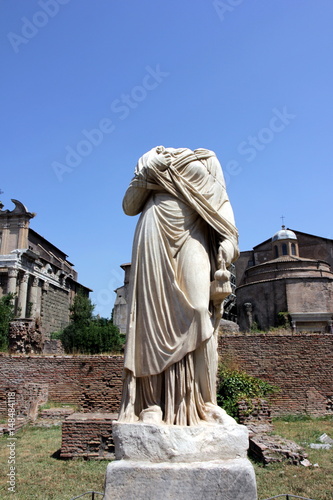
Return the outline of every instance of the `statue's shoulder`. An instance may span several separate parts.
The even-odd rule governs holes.
[[[215,152],[207,149],[202,148],[198,148],[193,151],[198,158],[200,159],[204,159],[212,157],[216,157],[216,156]]]

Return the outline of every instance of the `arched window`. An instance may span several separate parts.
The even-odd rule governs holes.
[[[274,253],[276,259],[279,255],[278,248],[276,244],[274,247]]]
[[[296,255],[296,246],[293,242],[291,245],[291,251],[292,255]]]
[[[288,255],[287,246],[284,242],[282,245],[282,255]]]

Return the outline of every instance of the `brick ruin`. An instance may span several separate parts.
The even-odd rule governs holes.
[[[63,423],[62,458],[82,457],[99,459],[112,457],[113,450],[111,421],[117,418],[121,398],[123,356],[23,355],[0,354],[0,415],[6,416],[6,394],[11,391],[16,392],[17,414],[20,423],[35,420],[38,413],[45,421],[57,417],[58,422],[68,416]],[[333,411],[333,367],[332,362],[333,334],[243,334],[235,332],[221,335],[219,339],[219,354],[231,361],[234,366],[279,387],[281,391],[268,397],[268,402],[261,400],[250,413],[245,401],[239,408],[240,421],[248,426],[253,433],[251,437],[251,453],[265,463],[287,459],[294,463],[300,463],[305,457],[304,452],[281,438],[271,439],[269,426],[272,416],[307,413],[316,416],[331,415]],[[40,405],[48,401],[76,405],[81,413],[65,410],[39,412]]]
[[[223,335],[220,339],[219,348],[220,355],[232,360],[234,366],[279,387],[279,392],[269,396],[268,400],[271,408],[272,416],[278,416],[290,414],[308,414],[314,416],[332,415],[333,377],[333,335],[316,333],[294,334],[273,333],[259,334],[248,334]]]
[[[112,420],[116,420],[118,415],[110,413],[96,413],[74,413],[63,422],[62,429],[62,441],[60,457],[64,459],[72,458],[97,459],[114,459],[114,447],[112,435]]]
[[[3,210],[3,205],[0,201],[0,297],[10,293],[14,295],[13,302],[15,319],[13,331],[11,348],[14,352],[17,342],[18,352],[31,353],[43,352],[43,346],[50,337],[51,333],[62,329],[69,324],[69,308],[78,292],[88,296],[91,290],[78,282],[78,274],[65,253],[30,227],[30,221],[37,215],[29,211],[20,201],[12,199],[15,206],[13,210]]]
[[[235,333],[219,336],[219,352],[221,356],[232,360],[234,366],[279,387],[280,391],[268,397],[272,416],[306,413],[317,416],[333,414],[333,366],[332,362],[333,344],[333,335],[312,333],[288,335],[278,334],[246,334]],[[56,356],[34,355],[16,355],[0,354],[0,413],[5,413],[4,399],[4,391],[14,385],[18,387],[28,383],[48,384],[48,401],[77,404],[82,412],[104,412],[117,413],[121,398],[123,357],[114,355],[77,356],[71,355]]]

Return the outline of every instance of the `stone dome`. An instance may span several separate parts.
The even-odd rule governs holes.
[[[282,229],[277,232],[273,235],[272,240],[273,242],[279,240],[297,240],[296,234],[292,231],[288,229],[285,229],[285,226],[282,226]]]

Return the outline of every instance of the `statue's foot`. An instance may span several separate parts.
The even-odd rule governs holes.
[[[163,422],[163,416],[162,411],[160,407],[156,405],[155,405],[142,410],[139,416],[139,420],[144,423],[154,424],[161,425]]]
[[[220,407],[219,406],[209,402],[204,404],[205,420],[208,422],[214,422],[225,425],[233,425],[231,426],[237,425],[237,422],[232,417],[227,414],[225,410]]]
[[[135,406],[130,403],[129,402],[125,409],[121,410],[118,418],[118,422],[125,423],[130,423],[137,422],[139,419],[135,413],[134,411],[134,407]]]

